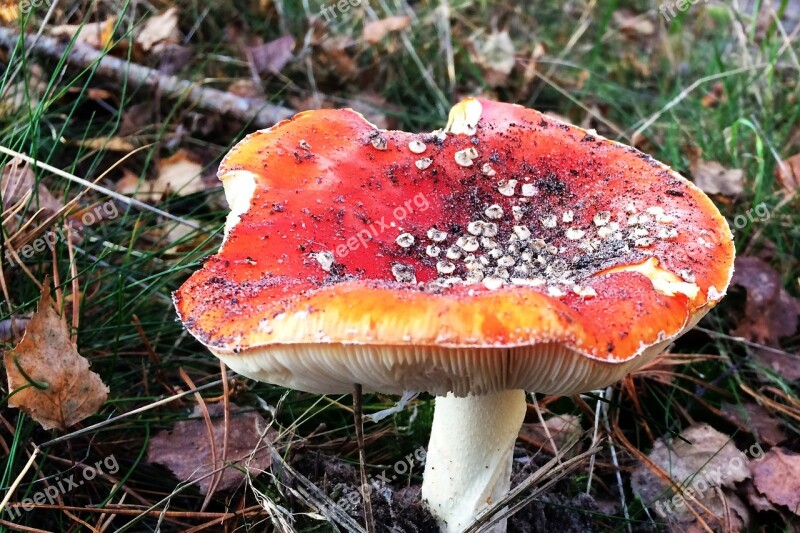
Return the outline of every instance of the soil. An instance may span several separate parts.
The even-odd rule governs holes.
[[[592,497],[581,492],[576,492],[570,480],[566,479],[556,484],[552,490],[529,504],[508,520],[508,533],[541,533],[556,531],[560,533],[584,533],[597,530],[597,514],[600,510]],[[421,501],[419,484],[402,487],[385,485],[371,493],[373,513],[377,531],[388,533],[439,533],[436,522]],[[359,523],[363,523],[363,507],[358,487],[359,474],[355,467],[336,458],[316,453],[303,455],[294,463],[295,468],[318,486]],[[531,457],[526,450],[517,449],[515,455],[514,473],[512,477],[512,485],[518,484],[549,458],[541,455]]]

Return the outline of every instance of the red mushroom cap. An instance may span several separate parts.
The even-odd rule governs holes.
[[[219,170],[231,208],[224,245],[173,295],[178,313],[190,332],[237,372],[262,380],[312,392],[345,393],[357,382],[369,390],[395,393],[412,389],[461,395],[513,388],[565,394],[606,386],[647,361],[700,319],[723,296],[731,279],[734,254],[731,232],[724,218],[705,194],[674,171],[637,150],[516,105],[469,98],[453,108],[447,130],[424,134],[379,130],[352,109],[308,111],[245,138],[224,158]]]

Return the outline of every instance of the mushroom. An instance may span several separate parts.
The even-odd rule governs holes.
[[[219,172],[230,207],[222,248],[173,295],[177,311],[190,332],[235,371],[251,378],[314,393],[349,393],[358,382],[364,390],[395,394],[424,390],[436,395],[434,418],[421,493],[444,532],[460,532],[483,510],[509,491],[512,452],[526,409],[525,391],[567,395],[603,387],[647,363],[690,328],[724,296],[732,274],[734,251],[729,226],[706,195],[676,172],[639,151],[520,106],[470,98],[452,107],[447,128],[427,135],[379,130],[353,109],[308,111],[245,138],[222,160]]]

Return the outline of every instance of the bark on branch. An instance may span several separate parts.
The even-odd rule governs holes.
[[[126,80],[128,84],[137,87],[157,88],[165,95],[172,98],[183,98],[198,108],[219,113],[245,121],[251,120],[256,127],[267,127],[294,115],[295,111],[285,107],[271,104],[261,99],[240,97],[231,93],[201,86],[194,82],[162,73],[156,70],[105,54],[85,44],[75,43],[66,55],[66,63],[74,67],[87,68],[97,63],[96,71],[98,75],[122,82]],[[63,57],[67,51],[69,42],[42,35],[34,42],[34,35],[25,35],[25,48],[33,54],[54,58]],[[20,42],[20,33],[8,28],[0,27],[0,46],[13,50]]]

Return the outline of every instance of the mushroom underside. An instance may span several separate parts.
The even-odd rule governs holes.
[[[591,358],[560,343],[542,343],[524,346],[491,348],[483,347],[384,346],[349,344],[282,344],[250,349],[236,354],[211,350],[233,370],[248,377],[293,389],[322,394],[349,394],[354,383],[362,383],[365,392],[380,392],[386,394],[401,394],[405,391],[426,391],[440,397],[449,392],[459,397],[492,393],[512,389],[519,389],[557,395],[567,395],[603,387],[647,363],[664,349],[681,332],[664,340],[643,348],[639,354],[624,361],[614,362]]]

